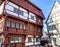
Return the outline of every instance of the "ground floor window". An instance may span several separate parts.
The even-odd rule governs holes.
[[[36,37],[36,42],[40,42],[40,38],[38,37]]]
[[[56,38],[53,38],[54,43],[56,46]]]
[[[22,38],[20,37],[11,37],[10,40],[11,44],[12,43],[22,42]]]
[[[10,44],[10,47],[16,47],[16,45],[14,44]]]
[[[28,37],[28,42],[32,42],[32,38],[30,37]]]
[[[0,44],[2,44],[3,40],[3,38],[0,38]]]

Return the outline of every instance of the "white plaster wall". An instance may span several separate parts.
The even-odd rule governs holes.
[[[53,33],[57,33],[57,30],[53,30]]]
[[[20,7],[15,4],[11,2],[8,3],[8,4],[16,8]]]
[[[40,44],[40,42],[35,42],[35,44]]]
[[[58,28],[60,28],[60,24],[58,24]]]
[[[4,2],[3,2],[0,7],[0,16],[3,12],[4,4]]]
[[[34,43],[32,42],[30,43],[25,43],[25,47],[26,46],[34,45]]]
[[[60,20],[60,16],[58,16],[54,19],[59,20]]]

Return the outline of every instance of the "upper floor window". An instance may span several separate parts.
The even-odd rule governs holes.
[[[28,42],[32,42],[32,38],[30,37],[28,37]]]
[[[26,25],[24,25],[23,27],[24,31],[26,29]]]
[[[7,11],[4,11],[15,16],[18,16],[18,7],[20,7],[15,4],[11,2],[7,1],[8,2],[5,7],[5,10]]]
[[[41,32],[41,30],[42,29],[38,28],[38,32]]]
[[[28,11],[25,9],[20,7],[19,12],[19,16],[20,18],[24,18],[24,19],[28,18]]]
[[[33,27],[31,25],[29,29],[31,32],[33,29]]]
[[[31,19],[34,20],[34,16],[31,15]]]
[[[7,27],[10,27],[10,21],[7,21],[6,24]]]
[[[56,29],[55,25],[50,25],[49,27],[48,25],[48,30],[51,31]]]
[[[14,13],[18,14],[19,10],[18,9],[14,7]]]
[[[11,25],[11,27],[15,27],[15,22],[12,22]]]
[[[20,9],[19,14],[23,16],[24,12],[21,10]]]
[[[19,23],[16,23],[16,28],[19,28]]]
[[[36,17],[35,14],[31,13],[29,13],[29,19],[35,21],[36,21]]]
[[[20,22],[20,29],[23,29],[23,26]]]
[[[41,21],[41,19],[38,19],[39,24]]]

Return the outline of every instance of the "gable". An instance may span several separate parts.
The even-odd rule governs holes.
[[[51,13],[49,14],[52,14],[59,10],[60,9],[60,5],[56,0],[54,4],[53,5],[53,6],[51,10]]]
[[[56,8],[60,7],[59,3],[56,1],[53,7],[53,9],[58,9]]]
[[[60,8],[60,4],[56,1],[55,1],[51,10],[46,21],[46,25],[47,23],[47,22],[50,16],[54,16],[52,15],[55,11],[56,14],[57,10],[59,10]]]

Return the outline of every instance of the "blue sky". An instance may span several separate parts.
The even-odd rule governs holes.
[[[55,0],[30,0],[31,2],[35,4],[35,5],[41,9],[42,9],[42,11],[45,17],[46,18],[47,18],[53,5]],[[43,28],[46,29],[46,25],[44,24],[45,27]],[[59,2],[60,4],[60,0],[56,0]],[[45,22],[46,19],[43,21]]]

